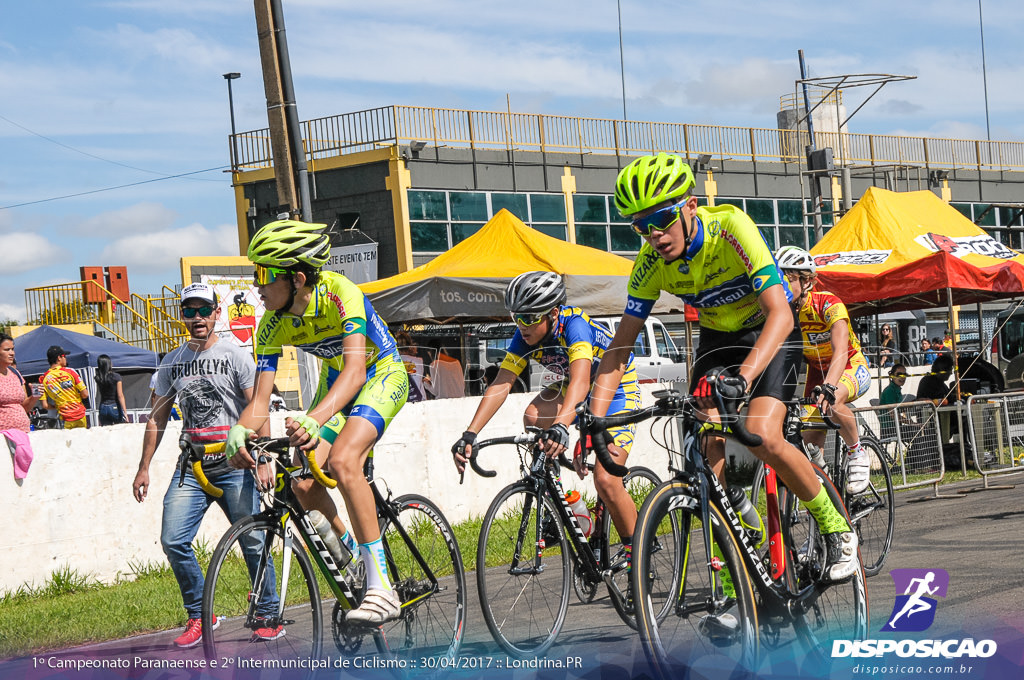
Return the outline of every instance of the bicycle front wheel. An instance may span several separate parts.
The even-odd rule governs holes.
[[[404,495],[390,502],[398,516],[397,523],[387,518],[382,520],[381,533],[391,581],[402,603],[402,613],[398,619],[384,624],[374,639],[382,653],[400,660],[408,661],[411,668],[422,667],[420,659],[456,659],[463,635],[466,612],[466,596],[465,575],[460,551],[453,530],[437,506],[420,495]],[[450,668],[449,663],[429,661],[426,668]]]
[[[207,569],[202,605],[203,643],[207,658],[271,659],[294,658],[317,658],[321,655],[323,624],[322,609],[316,575],[302,542],[294,533],[275,520],[257,515],[243,518],[233,524],[217,545]]]
[[[611,515],[606,506],[603,515],[600,529],[604,545],[609,557],[607,564],[613,573],[612,582],[608,589],[614,588],[616,592],[612,593],[611,601],[620,618],[632,628],[636,629],[635,607],[632,600],[629,582],[630,574],[628,570],[620,536],[611,519]],[[661,483],[656,473],[645,467],[632,467],[622,480],[638,511],[648,495]],[[659,590],[664,587],[653,582],[671,578],[673,565],[671,551],[662,550],[660,542],[652,556],[649,578],[653,583],[649,584],[652,589]],[[668,610],[668,599],[658,616],[663,617]]]
[[[526,483],[517,483],[504,488],[492,502],[485,515],[480,532],[476,562],[478,592],[485,623],[496,641],[509,653],[520,657],[537,656],[546,652],[558,636],[566,615],[571,578],[569,550],[561,522],[549,497],[543,491],[539,495]]]
[[[886,458],[876,443],[862,438],[861,443],[870,460],[869,486],[862,492],[854,495],[846,494],[846,504],[860,543],[861,555],[865,575],[869,577],[879,574],[890,549],[894,531],[894,504],[893,487],[890,469]]]
[[[737,668],[742,672],[753,672],[758,657],[758,617],[749,575],[741,556],[741,549],[720,511],[712,505],[709,509],[713,547],[708,550],[699,502],[686,484],[669,481],[652,492],[641,509],[634,541],[634,562],[632,582],[637,609],[638,628],[645,653],[655,675],[663,679],[721,674],[723,668]],[[640,576],[648,573],[661,552],[672,556],[671,577],[655,582]],[[721,566],[719,571],[709,564],[708,554],[713,556],[710,561]],[[659,618],[667,608],[667,616]]]

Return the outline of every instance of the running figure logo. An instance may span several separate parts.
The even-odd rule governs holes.
[[[882,631],[920,632],[930,627],[934,621],[937,601],[933,596],[946,597],[950,577],[944,569],[892,569],[891,574],[898,594],[895,600],[892,614]]]

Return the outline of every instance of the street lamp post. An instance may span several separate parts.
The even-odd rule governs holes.
[[[227,82],[229,100],[229,104],[231,127],[231,168],[234,173],[237,169],[237,161],[238,157],[235,120],[233,104],[232,80],[239,78],[241,74],[236,72],[222,74]]]

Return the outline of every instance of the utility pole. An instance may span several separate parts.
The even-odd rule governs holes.
[[[286,112],[286,102],[282,82],[280,60],[272,7],[272,0],[254,0],[255,15],[257,26],[262,69],[267,106],[267,111],[279,206],[286,207],[291,214],[299,211],[299,204],[293,150],[292,145],[294,141],[289,136]]]

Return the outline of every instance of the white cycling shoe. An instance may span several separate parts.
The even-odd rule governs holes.
[[[374,588],[368,590],[359,607],[349,613],[346,617],[346,621],[368,625],[376,626],[398,618],[401,612],[401,603],[395,591]]]
[[[868,455],[864,454],[856,457],[852,457],[848,460],[846,489],[849,494],[857,494],[861,493],[867,489],[869,484],[870,466],[870,460]]]

